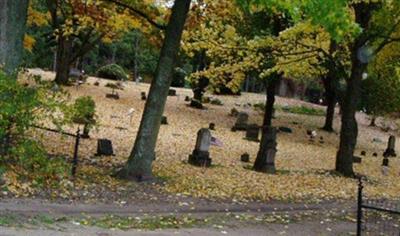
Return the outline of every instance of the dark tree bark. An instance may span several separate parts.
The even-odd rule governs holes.
[[[272,125],[272,121],[274,110],[275,97],[277,85],[279,84],[280,79],[281,75],[277,75],[276,77],[274,76],[269,79],[266,83],[266,103],[263,122],[263,127],[268,127]]]
[[[167,29],[156,72],[156,76],[152,82],[139,129],[132,152],[124,168],[118,173],[119,177],[141,181],[152,177],[152,163],[155,158],[155,148],[163,112],[172,78],[172,72],[175,60],[180,47],[180,43],[184,26],[190,6],[191,0],[176,0],[172,9],[172,14]]]
[[[354,151],[357,141],[358,131],[358,127],[355,115],[356,113],[357,107],[361,92],[361,84],[362,74],[367,70],[368,60],[362,60],[359,58],[360,52],[369,40],[368,35],[368,28],[373,12],[378,5],[373,3],[360,2],[353,5],[355,11],[356,21],[363,29],[363,33],[359,35],[351,46],[351,64],[352,68],[350,77],[346,81],[346,91],[341,106],[342,115],[341,120],[342,124],[341,128],[339,149],[337,153],[336,162],[336,171],[348,177],[354,177],[353,164],[353,159]]]
[[[1,0],[0,3],[0,64],[3,68],[6,73],[13,73],[17,69],[20,64],[22,55],[23,45],[23,41],[25,33],[27,14],[28,4],[29,0],[22,0],[18,1],[14,0]]]
[[[197,108],[199,103],[201,104],[202,103],[203,93],[204,95],[206,89],[209,84],[209,79],[203,76],[198,79],[198,80],[195,84],[193,90],[194,97],[192,99],[196,101],[191,103],[191,106]],[[205,70],[206,66],[206,54],[204,50],[203,51],[199,53],[196,64],[195,72],[201,71]]]
[[[62,36],[59,36],[57,49],[56,64],[56,75],[55,82],[58,84],[66,85],[68,82],[71,63],[72,57],[72,41],[69,39]]]
[[[327,105],[326,112],[325,123],[322,129],[329,132],[333,132],[334,131],[333,127],[333,123],[335,111],[336,102],[336,89],[335,85],[334,78],[333,78],[329,76],[328,77],[324,79],[325,94],[326,104]]]

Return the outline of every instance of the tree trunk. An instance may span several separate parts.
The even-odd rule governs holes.
[[[57,48],[56,65],[56,74],[55,83],[64,85],[68,84],[70,68],[71,64],[72,52],[72,41],[69,39],[62,36],[59,36],[58,44]]]
[[[355,117],[356,113],[357,104],[359,99],[361,86],[361,78],[362,74],[366,68],[366,65],[359,63],[357,59],[355,58],[352,65],[352,72],[350,77],[347,81],[346,93],[343,100],[342,109],[342,115],[341,120],[342,124],[341,128],[339,149],[337,153],[336,162],[336,171],[348,177],[354,177],[353,166],[353,159],[354,151],[357,141],[358,131],[358,127],[357,122]]]
[[[13,73],[17,68],[20,64],[22,55],[23,45],[23,41],[25,33],[25,29],[27,14],[28,4],[28,0],[22,0],[18,1],[14,0],[1,0],[0,3],[0,64],[3,68],[6,73]]]
[[[374,10],[379,7],[379,3],[360,2],[354,4],[353,7],[355,14],[356,21],[364,31],[355,40],[351,47],[351,75],[346,81],[346,91],[342,101],[341,108],[342,115],[341,119],[342,123],[340,137],[339,149],[337,153],[336,162],[336,171],[348,177],[354,177],[353,164],[353,156],[355,147],[357,142],[358,128],[356,118],[356,111],[361,92],[361,85],[362,75],[367,69],[369,58],[367,58],[363,55],[362,50],[366,50],[366,46],[369,40],[368,27]]]
[[[326,112],[325,123],[322,129],[329,132],[333,132],[333,123],[335,111],[336,101],[336,90],[334,82],[334,78],[328,76],[324,81],[326,104],[327,105]]]
[[[172,72],[175,60],[180,47],[180,43],[184,26],[189,9],[191,0],[176,0],[172,9],[172,14],[165,34],[165,38],[156,71],[156,75],[151,84],[148,99],[146,103],[141,122],[134,146],[127,163],[123,169],[118,173],[119,177],[141,181],[152,177],[152,163],[155,158],[155,148],[163,112],[172,78]]]
[[[267,87],[266,92],[266,103],[263,122],[263,127],[268,127],[272,125],[272,120],[274,111],[274,107],[275,99],[276,88],[279,82],[279,78],[270,78],[268,82],[267,80],[266,87]]]

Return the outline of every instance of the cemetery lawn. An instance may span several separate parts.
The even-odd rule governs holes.
[[[41,195],[52,198],[97,201],[128,201],[140,198],[147,199],[168,198],[172,196],[187,196],[215,200],[239,202],[275,200],[297,202],[314,202],[356,199],[357,180],[341,177],[333,172],[338,141],[339,121],[337,116],[335,120],[335,133],[328,133],[318,129],[323,126],[324,116],[295,114],[279,109],[273,122],[273,126],[285,126],[293,129],[293,133],[279,133],[276,160],[277,174],[273,175],[254,172],[251,168],[257,154],[259,143],[244,140],[245,132],[232,132],[231,129],[236,119],[228,115],[234,106],[237,110],[248,112],[250,123],[262,124],[262,113],[258,110],[237,105],[265,103],[265,95],[243,93],[240,97],[208,95],[219,98],[225,105],[221,106],[206,104],[207,110],[199,110],[188,107],[184,96],[193,96],[190,89],[176,89],[178,96],[169,96],[164,114],[168,117],[168,125],[161,126],[153,169],[154,174],[157,179],[154,183],[136,184],[116,179],[110,176],[127,161],[137,132],[145,102],[141,100],[140,92],[149,90],[147,84],[124,83],[124,90],[118,90],[121,99],[115,100],[104,97],[112,90],[104,86],[111,81],[90,77],[87,82],[79,87],[67,87],[72,99],[82,96],[92,96],[96,103],[99,124],[96,130],[91,131],[91,138],[81,140],[79,155],[80,161],[75,182],[68,179],[63,180],[56,189],[38,189],[30,182],[15,181],[16,173],[9,169],[4,175],[7,187],[4,191],[9,195],[18,196]],[[369,196],[394,199],[400,197],[400,161],[397,157],[390,159],[390,168],[388,176],[381,175],[382,156],[389,133],[368,126],[369,122],[363,114],[358,114],[359,128],[359,136],[356,156],[363,150],[367,153],[360,164],[354,164],[356,173],[367,176],[365,191]],[[189,154],[193,151],[197,131],[201,128],[207,128],[211,122],[216,124],[216,130],[211,133],[223,142],[223,147],[212,146],[210,152],[213,166],[209,168],[194,167],[187,163]],[[71,138],[48,132],[36,131],[31,132],[43,141],[49,153],[71,159],[74,142]],[[98,137],[112,140],[116,156],[106,157],[95,157]],[[306,106],[312,108],[323,109],[323,107],[292,99],[278,98],[277,103],[281,106]],[[306,133],[307,129],[317,130],[318,136],[316,142],[310,142]],[[250,163],[241,163],[240,156],[246,152],[250,154]],[[136,109],[131,123],[127,112],[132,108]],[[55,75],[46,72],[41,74],[49,78]],[[70,127],[67,131],[75,133],[76,127]],[[373,142],[373,138],[382,140],[382,142]],[[374,152],[378,153],[378,157],[371,156]],[[323,135],[324,143],[318,141]],[[99,87],[93,84],[99,80]]]

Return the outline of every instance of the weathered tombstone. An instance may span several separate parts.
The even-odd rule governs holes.
[[[94,84],[94,86],[99,86],[100,82],[99,84],[99,81],[96,81]]]
[[[189,157],[189,163],[196,166],[202,166],[207,167],[211,166],[211,161],[212,161],[209,154],[209,150],[211,143],[211,138],[212,138],[210,130],[205,128],[203,128],[199,130],[197,134],[197,138],[195,148],[192,153]]]
[[[323,136],[320,136],[320,138],[319,143],[323,144],[325,142]]]
[[[276,146],[277,146],[276,139],[277,130],[273,127],[265,127],[263,130],[264,135],[262,136],[261,145],[259,152],[258,152],[256,160],[253,167],[255,171],[269,173],[274,173],[276,172],[275,165],[275,156],[277,151]]]
[[[240,112],[237,117],[236,123],[232,129],[232,131],[240,130],[241,131],[245,131],[247,128],[248,124],[247,124],[249,116],[248,114],[244,112]]]
[[[291,128],[282,126],[280,128],[279,126],[279,131],[287,133],[292,133],[293,132]]]
[[[97,147],[97,151],[96,156],[102,156],[100,155],[109,156],[114,155],[113,150],[112,144],[111,140],[105,139],[98,139]]]
[[[386,156],[383,160],[382,165],[382,174],[386,176],[387,174],[388,176],[389,168],[389,160]]]
[[[230,116],[237,117],[239,113],[239,112],[236,108],[232,108],[231,111]]]
[[[192,99],[190,105],[190,107],[193,107],[198,109],[202,109],[204,108],[202,103],[198,100],[194,99]]]
[[[353,156],[353,163],[361,163],[362,162],[362,158],[357,156]]]
[[[395,138],[396,140],[395,136],[391,135],[389,138],[387,147],[384,153],[383,154],[384,157],[394,157],[396,156],[395,147]]]
[[[210,131],[211,130],[215,130],[215,123],[210,123],[209,126]]]
[[[360,155],[362,156],[366,156],[366,151],[361,151]]]
[[[141,92],[141,100],[146,100],[147,99],[146,94],[145,92]]]
[[[246,139],[252,141],[259,141],[259,133],[260,127],[256,124],[249,124],[248,126],[247,124],[246,135]]]
[[[250,162],[250,157],[248,153],[245,153],[241,155],[241,161],[244,162]]]
[[[191,100],[189,96],[186,96],[185,99],[186,102],[189,102]]]
[[[106,98],[109,98],[117,100],[120,98],[118,93],[117,92],[113,92],[110,94],[111,93],[106,94]]]
[[[168,94],[168,96],[176,96],[177,94],[176,95],[176,90],[174,89],[169,89]]]
[[[167,117],[166,116],[162,116],[161,123],[163,125],[168,125]]]
[[[373,157],[377,157],[378,155],[375,151],[373,154]]]

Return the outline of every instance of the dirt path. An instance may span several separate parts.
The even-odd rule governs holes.
[[[139,202],[127,205],[102,204],[64,203],[54,203],[44,200],[20,199],[8,199],[0,201],[0,212],[5,212],[27,214],[38,214],[42,213],[49,214],[75,215],[84,213],[89,214],[115,214],[119,215],[136,214],[157,214],[180,213],[219,213],[223,212],[242,213],[260,213],[281,212],[312,211],[322,211],[334,209],[339,209],[351,211],[354,206],[348,202],[326,202],[319,204],[289,203],[276,202],[264,203],[259,202],[241,203],[235,203],[203,201],[196,202],[196,205],[190,205],[186,202],[174,203],[144,203]]]
[[[58,235],[63,236],[72,235],[114,236],[137,235],[193,235],[197,236],[222,235],[329,235],[345,235],[355,231],[355,223],[344,219],[344,215],[354,214],[354,206],[348,202],[328,202],[317,204],[284,203],[280,202],[261,203],[257,202],[247,203],[224,203],[200,201],[195,208],[191,206],[164,203],[142,204],[138,203],[123,206],[110,204],[56,203],[44,200],[26,199],[9,199],[0,201],[0,216],[14,218],[15,223],[4,226],[0,217],[0,236],[11,236],[28,235],[37,236]],[[78,223],[80,217],[100,218],[111,215],[122,217],[142,217],[169,216],[184,217],[189,216],[200,220],[209,219],[210,223],[203,225],[194,224],[186,228],[177,225],[178,229],[163,229],[155,230],[131,229],[124,230],[114,229],[113,226],[100,228],[95,225]],[[62,221],[42,219],[40,223],[34,223],[35,217],[41,217],[66,218]],[[271,222],[259,219],[267,215],[274,216],[278,221]],[[280,221],[281,217],[290,217],[290,221]],[[239,215],[244,217],[239,220]]]

